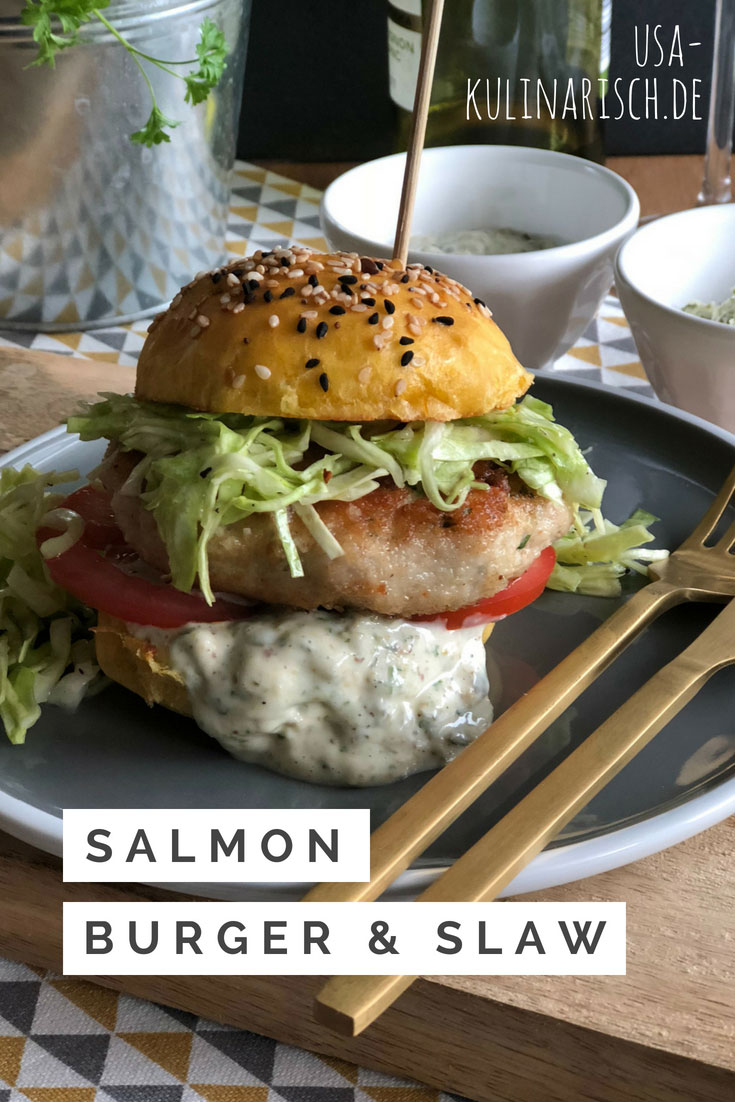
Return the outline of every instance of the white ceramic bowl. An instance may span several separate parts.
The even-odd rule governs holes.
[[[642,361],[652,386],[661,399],[702,417],[735,432],[735,327],[683,313],[681,307],[694,300],[709,302],[726,300],[735,285],[735,203],[688,210],[653,221],[634,234],[621,248],[616,261],[616,285]]]
[[[575,344],[612,284],[612,264],[618,246],[637,225],[640,207],[634,190],[619,176],[597,164],[565,154],[525,147],[474,145],[430,148],[423,152],[412,232],[422,234],[468,229],[503,227],[557,237],[568,243],[545,250],[496,256],[428,253],[411,249],[409,259],[431,265],[459,280],[488,304],[521,362],[532,370],[550,364]],[[402,153],[367,162],[343,174],[326,189],[321,206],[321,227],[331,247],[376,256],[391,256],[405,160]]]

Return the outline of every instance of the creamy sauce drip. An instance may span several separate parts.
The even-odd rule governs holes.
[[[363,786],[392,782],[413,773],[443,765],[486,728],[492,717],[481,627],[450,632],[441,625],[408,622],[368,614],[274,609],[251,619],[226,623],[189,625],[175,633],[129,625],[132,633],[168,647],[170,665],[183,677],[197,724],[235,757],[266,766],[277,772],[319,784]]]
[[[550,235],[535,234],[508,228],[497,227],[488,229],[473,229],[450,231],[429,235],[413,235],[410,240],[411,248],[425,252],[462,254],[469,255],[497,255],[528,252],[548,249],[565,243],[561,238]]]

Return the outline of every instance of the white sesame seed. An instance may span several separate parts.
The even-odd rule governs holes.
[[[406,379],[402,378],[397,381],[395,388],[395,395],[399,396],[406,390],[407,384]]]
[[[303,277],[304,273],[303,268],[293,268],[287,272],[287,278],[291,279]]]
[[[256,266],[255,271],[260,274],[263,275],[265,272],[265,266],[261,263],[257,265]]]
[[[324,266],[322,263],[312,259],[310,259],[308,263],[305,267],[309,274],[314,274],[317,272],[324,270]]]
[[[393,316],[386,316],[382,321],[382,329],[387,330],[393,328],[394,322]]]
[[[199,336],[203,330],[198,326],[196,325],[190,329],[189,334],[190,338],[195,338]]]
[[[194,320],[197,315],[198,312],[196,308],[195,308],[191,310],[187,316],[188,320]]]
[[[233,275],[235,274],[231,272],[227,276],[227,284],[232,287],[236,287],[240,285],[240,281],[237,276]]]
[[[274,314],[269,316],[268,323],[271,328],[276,328],[279,324],[279,319],[278,315]]]
[[[267,366],[260,364],[255,364],[254,369],[259,378],[264,380],[270,378],[271,374],[270,370]]]
[[[307,319],[312,319],[318,316],[318,310],[309,310],[300,313],[300,318]]]
[[[411,298],[411,302],[414,307],[418,309],[423,309],[424,303],[421,299],[415,298]]]
[[[368,311],[368,306],[363,303],[358,303],[351,306],[351,311],[360,313]]]
[[[231,300],[230,294],[226,293],[221,295],[219,300],[222,305],[227,305]]]
[[[413,336],[417,337],[421,335],[421,328],[414,323],[409,323],[408,328],[410,332]]]
[[[420,367],[424,365],[426,361],[424,356],[419,355],[415,355],[411,364],[415,367]]]
[[[326,290],[321,284],[317,284],[313,289],[315,295],[327,294]]]
[[[255,267],[255,262],[252,260],[247,260],[242,266],[244,271],[251,272]]]
[[[264,278],[264,274],[257,270],[253,270],[249,272],[249,278],[258,282],[262,281]]]
[[[177,307],[181,303],[183,295],[179,292],[173,297],[171,304],[172,307]]]
[[[362,368],[358,374],[358,380],[361,384],[365,385],[369,381],[371,374],[372,369],[368,364]]]
[[[307,298],[312,295],[314,291],[314,287],[307,283],[302,287],[300,292],[303,297]]]
[[[275,279],[269,279],[264,282],[264,286],[268,288],[274,288],[279,286],[279,281]]]
[[[373,339],[373,343],[378,350],[382,350],[384,346],[385,342],[385,335],[381,334],[376,334]]]
[[[234,314],[237,314],[241,312],[245,309],[244,303],[239,302],[233,306],[227,308]]]
[[[233,378],[231,386],[236,389],[240,389],[245,381],[245,374],[239,374]]]
[[[199,314],[196,319],[198,325],[202,328],[207,328],[210,324],[210,320],[207,316],[203,314]]]

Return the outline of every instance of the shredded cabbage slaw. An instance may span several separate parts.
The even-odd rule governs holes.
[[[65,532],[47,541],[58,548],[57,554],[78,537],[78,526],[73,519],[54,515],[61,495],[53,493],[54,487],[79,477],[75,471],[46,474],[27,466],[18,471],[8,468],[0,469],[0,719],[11,742],[24,743],[26,732],[39,718],[41,704],[48,702],[74,709],[85,694],[103,685],[103,679],[97,666],[90,629],[95,615],[50,581],[35,536],[37,528],[45,522],[71,521]]]
[[[303,576],[303,569],[288,517],[291,508],[330,559],[341,555],[343,550],[314,507],[323,500],[353,501],[376,489],[380,479],[390,478],[397,487],[409,486],[424,494],[440,511],[459,509],[472,488],[487,489],[473,474],[474,463],[491,460],[517,476],[539,495],[569,504],[574,514],[573,532],[555,545],[558,561],[549,583],[552,588],[610,596],[620,592],[619,576],[666,552],[645,552],[638,546],[652,540],[642,513],[619,529],[603,519],[600,510],[605,484],[593,472],[569,430],[555,422],[550,405],[530,396],[508,409],[453,422],[416,422],[375,432],[371,425],[199,413],[182,407],[138,401],[131,396],[109,394],[68,420],[68,429],[86,440],[108,438],[125,450],[143,453],[122,491],[138,496],[153,514],[169,555],[173,585],[188,592],[196,581],[208,602],[213,602],[206,547],[216,530],[256,513],[272,513],[292,577]]]

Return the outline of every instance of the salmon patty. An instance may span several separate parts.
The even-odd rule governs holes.
[[[386,484],[353,502],[327,501],[315,506],[320,516],[343,548],[344,555],[330,560],[295,514],[290,517],[291,529],[304,567],[304,577],[292,578],[272,515],[259,513],[217,531],[207,546],[212,589],[258,601],[301,608],[356,608],[393,616],[426,615],[469,606],[498,592],[527,569],[542,550],[569,530],[572,516],[566,506],[538,496],[490,464],[482,463],[475,468],[476,477],[486,483],[487,490],[472,489],[462,507],[452,512],[441,511],[417,491]],[[112,496],[112,507],[126,539],[144,561],[165,573],[169,569],[168,556],[152,513],[146,510],[137,494],[126,494],[122,488],[141,454],[111,450],[97,474]]]

